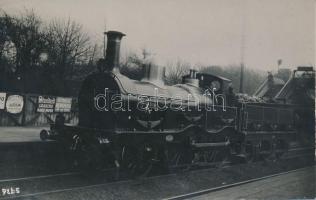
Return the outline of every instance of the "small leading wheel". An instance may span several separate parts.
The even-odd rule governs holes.
[[[143,177],[148,176],[152,169],[155,161],[156,149],[152,147],[153,146],[146,144],[142,144],[144,145],[136,146],[127,146],[127,145],[122,147],[121,162],[123,170],[131,177]]]
[[[78,138],[76,142],[75,148],[72,148],[75,146],[73,145],[71,150],[73,151],[74,155],[74,166],[78,168],[80,170],[86,172],[93,172],[101,170],[103,166],[102,159],[103,158],[101,149],[99,145],[97,143],[85,141],[79,138]]]

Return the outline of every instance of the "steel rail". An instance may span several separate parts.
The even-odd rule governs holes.
[[[217,187],[214,187],[185,194],[169,197],[162,199],[165,200],[179,200],[186,199],[199,196],[206,194],[212,193],[213,192],[222,190],[250,183],[275,177],[283,175],[288,174],[295,172],[302,171],[311,167],[312,166],[308,166],[308,167],[301,168],[284,172],[274,174],[261,177],[257,178],[250,179],[248,180],[230,184],[225,185]]]

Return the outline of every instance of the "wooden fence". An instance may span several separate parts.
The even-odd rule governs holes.
[[[14,114],[6,111],[6,109],[0,109],[0,126],[47,126],[54,122],[55,118],[58,113],[54,112],[37,112],[38,104],[38,97],[42,95],[32,94],[24,94],[8,93],[7,96],[12,95],[19,95],[23,97],[23,101],[24,103],[22,111],[20,113]],[[77,99],[72,97],[72,108],[70,112],[64,112],[62,113],[66,119],[66,123],[77,124],[78,122]]]

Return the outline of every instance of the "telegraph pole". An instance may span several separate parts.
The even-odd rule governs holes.
[[[106,19],[105,22],[104,27],[103,42],[103,55],[105,59],[106,53],[106,33],[105,35],[106,31]]]
[[[241,63],[240,78],[240,85],[239,92],[241,93],[245,92],[243,90],[243,83],[244,69],[244,65],[245,64]]]
[[[242,93],[244,92],[244,74],[244,68],[245,68],[244,64],[244,60],[245,44],[245,20],[246,22],[245,14],[246,10],[245,7],[246,5],[245,0],[243,2],[242,17],[241,21],[242,25],[241,29],[241,50],[240,48],[241,53],[240,58],[241,58],[240,71],[240,83],[239,92]]]
[[[277,73],[279,73],[280,67],[282,63],[282,59],[278,59],[277,64]]]

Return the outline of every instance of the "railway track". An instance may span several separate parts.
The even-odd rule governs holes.
[[[49,174],[44,175],[5,179],[0,180],[0,188],[17,187],[21,189],[21,193],[10,196],[0,196],[0,198],[8,199],[20,197],[22,198],[46,195],[84,190],[88,190],[93,188],[106,187],[110,185],[115,185],[128,184],[132,185],[138,182],[142,182],[142,184],[148,181],[157,180],[154,182],[162,182],[171,179],[174,181],[175,179],[170,177],[177,177],[179,173],[187,173],[188,174],[197,173],[197,174],[206,172],[209,173],[213,171],[221,170],[221,168],[203,169],[197,169],[183,172],[179,172],[162,175],[158,175],[150,177],[137,179],[129,179],[123,176],[118,179],[115,176],[117,170],[113,168],[107,169],[93,175],[89,174],[84,174],[79,172],[73,171],[63,173]],[[167,199],[181,199],[208,193],[214,191],[223,190],[223,189],[264,179],[298,170],[289,170],[286,172],[273,173],[273,175],[269,175],[249,179],[223,185],[215,186],[208,189],[197,190],[197,192],[193,192],[181,195],[181,191],[177,193],[179,195],[169,195],[169,197],[162,196],[156,199],[166,198]],[[227,175],[223,175],[223,180],[225,180],[225,176],[230,176],[229,174],[234,174],[237,172],[231,172],[240,167],[237,165],[232,165],[230,166],[225,166],[225,170],[231,171]],[[248,164],[243,164],[243,169]],[[286,167],[288,164],[284,164]],[[257,164],[251,163],[253,165]]]
[[[17,178],[5,179],[0,180],[0,184],[2,183],[9,182],[18,181],[33,180],[47,178],[51,178],[61,176],[71,176],[81,174],[78,172],[68,172],[64,173],[50,174],[45,175],[33,176]]]
[[[46,194],[71,190],[76,188],[80,188],[91,187],[95,186],[109,183],[114,182],[114,178],[110,176],[115,173],[115,169],[110,169],[102,170],[95,176],[88,176],[88,174],[80,173],[82,172],[73,171],[62,173],[55,173],[36,176],[22,177],[19,178],[5,179],[0,180],[0,188],[18,188],[22,191],[14,196],[2,195],[2,198],[7,199],[15,198],[20,197],[25,197],[34,196],[42,194]]]
[[[42,199],[42,197],[50,197],[47,199],[55,199],[54,196],[61,194],[64,196],[71,195],[75,193],[81,193],[84,191],[94,190],[98,187],[98,190],[107,190],[107,188],[119,188],[123,185],[128,185],[124,188],[131,188],[136,185],[141,191],[144,185],[152,184],[154,182],[166,182],[166,180],[173,180],[176,178],[178,178],[176,174],[169,174],[167,175],[150,177],[145,180],[122,180],[114,182],[106,182],[73,187],[69,187],[57,189],[51,189],[46,191],[42,191],[26,193],[9,197],[5,197],[2,199],[17,199],[15,198],[22,199]],[[303,171],[309,167],[305,167],[303,168],[297,169],[265,176],[244,181],[234,182],[236,183],[227,184],[220,186],[210,188],[187,193],[183,193],[180,191],[174,191],[174,195],[167,195],[161,194],[157,196],[152,196],[152,199],[164,199],[168,200],[185,199],[196,197],[203,195],[208,194],[212,192],[223,190],[234,187],[270,178],[287,174],[294,172]],[[147,199],[140,196],[139,199]],[[67,176],[62,174],[61,176]]]
[[[250,183],[275,177],[283,175],[288,174],[295,172],[302,171],[306,169],[310,168],[310,166],[308,167],[306,167],[298,169],[288,171],[274,174],[269,175],[261,177],[248,180],[244,181],[242,181],[230,184],[226,184],[222,186],[209,188],[194,192],[180,195],[164,198],[164,200],[178,200],[187,199],[200,196],[203,195],[208,194],[212,192],[223,190],[234,187],[244,185]]]
[[[112,173],[115,173],[115,169],[108,169],[103,171],[99,173],[97,179],[92,178],[92,183],[90,178],[90,182],[81,183],[77,182],[80,185],[72,185],[70,188],[69,186],[65,188],[64,187],[45,190],[36,192],[37,191],[29,191],[25,193],[7,197],[0,197],[0,199],[9,199],[24,198],[31,197],[56,193],[86,189],[103,186],[109,186],[114,184],[133,183],[137,182],[144,179],[128,179],[124,178],[119,180],[108,180],[103,178]],[[39,187],[44,182],[51,182],[63,180],[63,181],[67,180],[64,178],[71,179],[72,184],[82,178],[87,181],[87,177],[83,174],[78,172],[70,172],[68,173],[52,174],[40,176],[23,177],[23,178],[8,179],[0,180],[0,188],[2,183],[10,183],[10,185],[15,185],[20,184],[24,181],[32,181],[32,185],[31,188],[44,189]],[[174,176],[176,174],[166,174],[168,175],[154,176],[146,178],[146,180],[158,179],[162,177]],[[80,178],[78,179],[78,177],[82,177]]]

